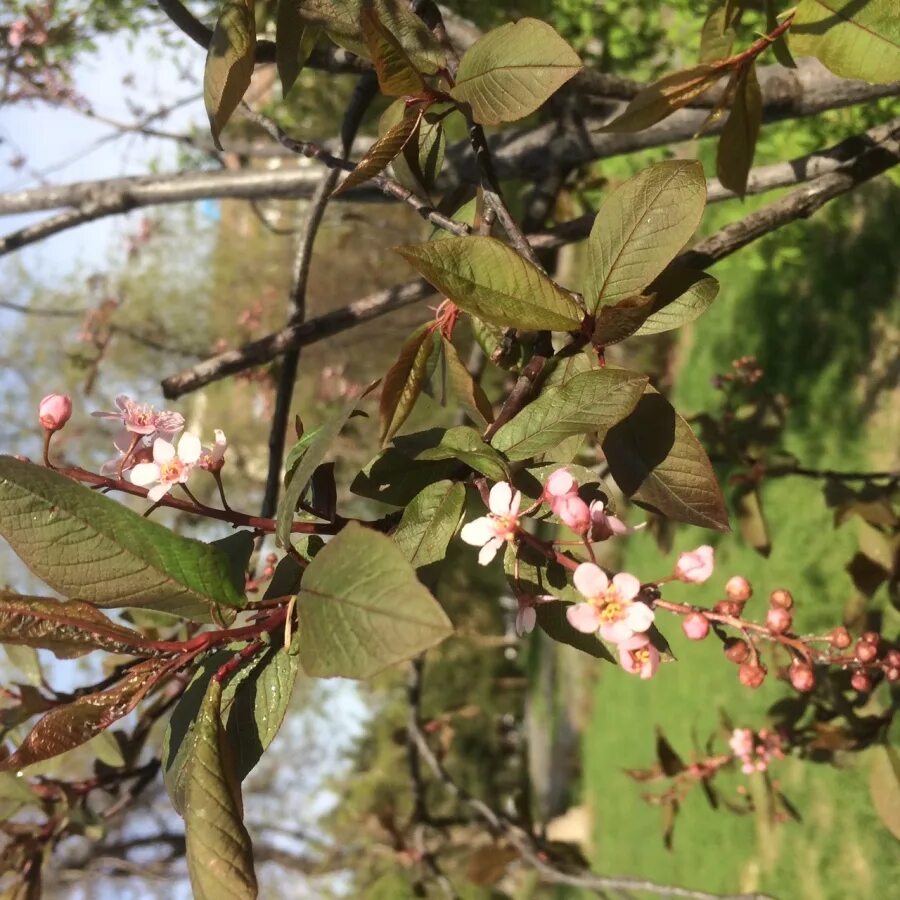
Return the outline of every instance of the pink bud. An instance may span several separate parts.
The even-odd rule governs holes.
[[[791,667],[789,671],[790,682],[795,689],[800,692],[809,692],[815,687],[815,677],[813,669],[807,664],[795,662]]]
[[[699,584],[705,582],[712,575],[714,568],[714,549],[708,545],[703,545],[693,551],[680,554],[675,567],[674,573],[677,578],[685,582]]]
[[[851,685],[853,689],[860,693],[866,693],[870,692],[872,688],[872,684],[871,680],[867,674],[861,671],[855,671],[851,678]]]
[[[72,412],[72,403],[70,395],[60,394],[51,394],[44,397],[39,403],[39,420],[44,429],[50,432],[54,432],[63,428],[71,416]]]
[[[766,671],[764,667],[751,662],[746,662],[740,666],[739,673],[739,681],[744,686],[753,689],[759,688],[764,682],[766,675]]]
[[[725,589],[727,598],[731,601],[739,603],[745,603],[752,595],[752,588],[748,580],[742,576],[737,575],[730,578],[726,584]]]
[[[766,625],[773,634],[782,634],[790,629],[792,622],[792,615],[788,610],[780,607],[774,607],[769,609],[766,619]]]
[[[577,490],[577,484],[567,469],[561,468],[556,470],[549,476],[544,488],[544,497],[552,503],[554,499],[561,498]]]
[[[685,634],[690,640],[702,640],[708,635],[710,627],[707,619],[702,613],[691,613],[682,621],[682,627]]]
[[[563,523],[577,533],[583,533],[588,529],[591,519],[589,507],[577,494],[568,494],[556,500],[553,506],[553,510]]]

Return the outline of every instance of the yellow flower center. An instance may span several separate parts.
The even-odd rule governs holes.
[[[163,483],[178,481],[185,470],[186,467],[182,461],[176,457],[170,461],[161,465],[159,480]]]
[[[599,614],[600,620],[605,623],[612,623],[620,620],[624,614],[624,606],[616,599],[608,601]]]
[[[650,654],[649,650],[645,648],[630,651],[633,660],[637,665],[642,666],[650,661]]]

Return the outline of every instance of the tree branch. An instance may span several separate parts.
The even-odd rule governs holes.
[[[819,177],[775,202],[722,229],[676,258],[673,264],[704,268],[728,256],[755,240],[791,222],[807,217],[829,201],[887,170],[900,161],[900,149],[896,138],[891,138],[866,150],[841,169]],[[163,393],[170,400],[227,376],[270,361],[292,346],[304,346],[432,295],[435,291],[428,283],[419,279],[385,291],[381,291],[297,327],[288,327],[242,347],[212,357],[162,382]],[[575,236],[552,233],[550,237],[531,241],[538,248],[559,246],[585,237],[590,224]]]

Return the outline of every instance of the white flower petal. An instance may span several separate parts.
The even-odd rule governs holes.
[[[604,572],[596,565],[592,563],[581,563],[576,570],[573,578],[575,586],[584,596],[592,598],[602,596],[608,588],[608,579]]]
[[[491,489],[489,496],[489,509],[495,515],[504,517],[509,515],[513,496],[512,486],[505,482],[497,482]]]
[[[514,494],[509,508],[509,515],[513,517],[517,516],[521,505],[522,496],[521,492],[517,490]]]
[[[566,611],[567,620],[575,629],[583,633],[595,633],[599,626],[599,615],[595,605],[588,603],[578,603],[569,607]]]
[[[531,632],[534,628],[536,623],[536,612],[533,607],[529,606],[519,609],[516,619],[516,629],[517,633],[520,637]]]
[[[160,473],[160,467],[155,463],[142,463],[137,465],[129,471],[129,476],[132,483],[141,486],[146,486],[159,481]]]
[[[148,490],[147,498],[154,503],[158,502],[169,490],[171,486],[170,484],[159,484]]]
[[[199,458],[202,451],[202,446],[198,437],[190,432],[185,432],[178,441],[178,456],[181,461],[189,465],[196,463]]]
[[[479,564],[483,566],[488,565],[494,558],[499,548],[503,546],[504,542],[501,538],[493,538],[480,549],[478,559]]]
[[[629,573],[623,572],[614,576],[612,581],[619,595],[622,600],[629,601],[638,595],[641,585],[639,579]]]
[[[176,455],[175,447],[169,442],[161,438],[156,438],[153,444],[153,458],[155,463],[162,465],[172,461]]]
[[[646,632],[654,621],[655,615],[652,609],[642,602],[636,602],[629,605],[625,614],[625,621],[632,632],[637,633]]]
[[[486,516],[473,520],[462,527],[460,534],[461,539],[468,544],[480,547],[484,545],[489,541],[496,537],[493,520]]]

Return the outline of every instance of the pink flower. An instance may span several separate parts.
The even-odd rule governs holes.
[[[215,442],[212,448],[204,448],[197,463],[199,468],[212,472],[216,472],[220,471],[224,464],[224,458],[227,447],[227,440],[222,430],[216,429],[214,433],[215,435]]]
[[[577,483],[565,467],[555,470],[548,478],[544,490],[544,498],[552,508],[555,501],[577,491]]]
[[[621,643],[648,629],[654,621],[654,612],[644,602],[633,602],[640,591],[640,582],[635,576],[623,572],[614,576],[611,583],[604,572],[593,563],[583,563],[575,570],[574,579],[575,587],[588,598],[587,602],[573,604],[567,611],[568,622],[576,629],[584,633],[593,633],[599,629],[602,637],[615,643]]]
[[[162,438],[157,438],[153,445],[153,462],[137,464],[131,471],[131,482],[141,486],[153,485],[146,496],[153,502],[158,502],[171,488],[174,484],[186,482],[201,453],[201,445],[199,439],[187,431],[179,440],[177,448],[171,443]]]
[[[15,50],[19,49],[24,41],[28,30],[28,22],[24,18],[20,18],[11,23],[8,30],[7,37],[7,42],[10,47]]]
[[[563,523],[577,533],[582,534],[586,532],[590,524],[590,511],[588,505],[575,493],[571,493],[555,500],[552,507],[553,511]]]
[[[660,654],[644,634],[636,634],[627,640],[622,642],[618,646],[621,667],[631,674],[639,674],[641,679],[650,679],[658,669],[660,661]]]
[[[605,510],[606,504],[601,500],[595,500],[590,505],[591,532],[590,537],[593,542],[604,541],[615,535],[620,535],[634,532],[637,528],[631,528],[617,517],[608,515]]]
[[[72,413],[72,401],[70,396],[65,394],[51,394],[44,397],[39,403],[39,420],[44,429],[50,432],[54,432],[63,428],[70,418]]]
[[[518,603],[518,609],[515,622],[516,633],[521,637],[532,632],[536,624],[537,618],[535,608],[537,604],[556,600],[553,595],[532,595],[522,594],[517,597]]]
[[[100,474],[108,476],[118,476],[120,472],[130,469],[140,463],[152,462],[153,456],[151,444],[146,443],[147,438],[140,438],[136,446],[134,442],[135,435],[122,428],[115,436],[113,442],[118,452],[116,457],[106,461],[100,466]]]
[[[708,545],[703,545],[693,551],[680,554],[675,567],[674,574],[679,580],[690,583],[700,584],[706,581],[712,575],[714,568],[714,549]]]
[[[754,737],[753,732],[749,729],[735,728],[729,740],[729,745],[733,753],[737,756],[744,757],[749,756],[753,753],[754,745]]]
[[[145,404],[139,404],[124,395],[118,395],[115,402],[120,411],[98,411],[91,414],[96,417],[118,419],[123,422],[125,429],[133,434],[147,436],[155,434],[168,439],[184,427],[184,419],[181,414],[169,411],[156,412],[152,406]]]
[[[504,542],[511,542],[514,538],[518,525],[519,517],[518,513],[521,502],[521,492],[513,490],[512,486],[505,482],[499,482],[492,487],[489,496],[489,515],[474,520],[463,526],[460,536],[464,542],[481,548],[478,558],[479,565],[488,565]]]

